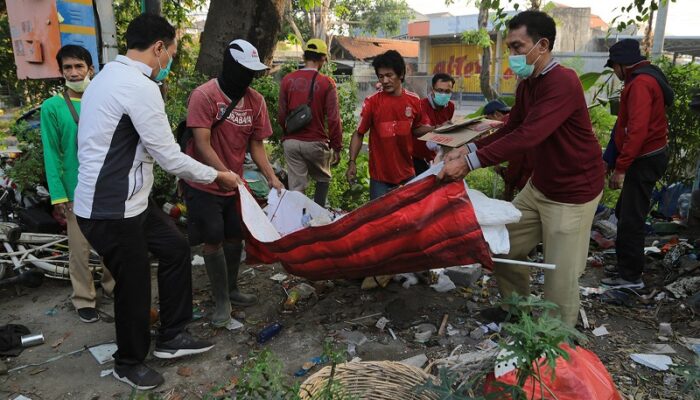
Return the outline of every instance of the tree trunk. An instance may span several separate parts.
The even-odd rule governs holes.
[[[649,15],[649,19],[645,31],[644,37],[641,44],[641,52],[648,57],[651,53],[653,45],[653,30],[652,30],[654,15],[654,10],[650,10]]]
[[[491,86],[490,79],[490,69],[492,53],[491,50],[491,46],[483,47],[482,55],[480,77],[480,89],[485,98],[490,101],[498,97],[498,94],[495,89]],[[479,8],[478,23],[480,29],[487,30],[488,16],[488,8],[485,3],[487,3],[482,1]],[[498,76],[498,71],[496,71],[496,76]]]
[[[286,0],[261,0],[236,2],[234,6],[228,0],[211,0],[204,31],[201,37],[201,46],[196,68],[200,72],[210,77],[217,76],[220,72],[224,48],[230,41],[241,38],[247,40],[257,48],[261,61],[266,63],[271,60],[282,23]]]
[[[530,10],[532,10],[539,11],[541,7],[541,0],[531,0],[530,3],[531,5]]]

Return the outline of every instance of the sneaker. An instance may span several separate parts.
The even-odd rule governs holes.
[[[164,382],[163,375],[143,364],[138,365],[121,366],[115,365],[112,375],[118,380],[128,384],[138,390],[149,390],[158,386]]]
[[[614,278],[607,278],[601,279],[601,284],[606,287],[610,289],[621,289],[625,288],[632,289],[643,289],[645,286],[641,279],[634,281],[628,281],[620,277]]]
[[[605,265],[604,269],[604,273],[608,275],[612,275],[616,276],[619,275],[619,270],[617,266],[615,265],[609,264],[611,265]]]
[[[157,342],[153,354],[156,357],[166,359],[170,359],[190,355],[202,353],[207,351],[214,347],[214,345],[207,341],[195,338],[184,332],[181,332],[174,338],[166,342]]]
[[[77,310],[77,312],[81,321],[87,323],[92,323],[97,322],[100,318],[98,311],[94,308],[90,307],[84,307],[86,308],[81,308]]]

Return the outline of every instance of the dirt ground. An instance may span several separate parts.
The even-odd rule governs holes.
[[[324,340],[331,337],[343,348],[341,331],[356,330],[366,335],[369,342],[357,347],[357,356],[364,360],[401,360],[424,352],[431,360],[449,355],[460,344],[463,351],[475,350],[480,340],[473,340],[468,333],[478,326],[477,310],[488,306],[497,300],[495,282],[490,279],[487,291],[458,289],[440,294],[422,282],[406,290],[396,281],[384,289],[362,291],[358,282],[338,281],[316,283],[316,295],[306,301],[301,301],[293,312],[286,312],[282,306],[286,296],[281,284],[269,278],[283,270],[280,265],[242,266],[241,284],[245,290],[257,293],[261,301],[254,307],[233,312],[245,326],[237,331],[215,330],[209,326],[206,313],[212,304],[207,293],[208,283],[204,266],[193,266],[195,315],[205,315],[188,326],[191,333],[211,339],[217,346],[209,353],[173,361],[163,361],[149,357],[146,362],[164,374],[166,383],[154,391],[164,399],[198,399],[233,378],[251,350],[267,347],[282,360],[290,381],[295,373],[307,359],[321,355]],[[597,354],[609,370],[621,393],[628,399],[679,399],[691,397],[680,393],[682,382],[673,380],[669,372],[657,372],[633,362],[629,354],[642,352],[645,344],[662,343],[658,337],[658,322],[670,322],[674,331],[668,342],[677,353],[670,355],[676,364],[692,365],[693,354],[679,342],[679,337],[700,337],[700,321],[682,301],[667,298],[646,304],[635,296],[633,307],[612,306],[601,302],[597,296],[584,297],[582,302],[592,329],[581,329],[590,340],[583,345]],[[53,357],[114,340],[114,325],[105,319],[93,324],[80,323],[70,301],[70,282],[48,279],[39,289],[5,288],[0,290],[0,325],[10,323],[26,325],[32,332],[43,332],[47,343],[26,350],[17,358],[3,358],[10,369],[29,364],[45,362]],[[29,367],[0,377],[0,398],[13,399],[21,394],[31,399],[86,399],[129,398],[131,389],[110,376],[101,377],[100,372],[111,368],[111,362],[100,366],[87,350],[42,365]],[[453,336],[432,339],[425,344],[415,343],[410,328],[425,321],[439,326],[444,314],[449,314],[448,322],[460,332]],[[645,276],[648,288],[639,292],[641,296],[660,288],[669,275],[657,259],[650,259],[649,271]],[[256,343],[255,334],[271,322],[280,322],[284,327],[280,334],[262,346]],[[603,274],[602,267],[589,266],[580,284],[585,287],[596,287]],[[392,321],[388,325],[397,335],[396,341],[386,330],[381,331],[374,326],[382,315]],[[590,330],[604,324],[611,334],[595,338]],[[102,299],[100,307],[106,314],[114,315],[111,299]],[[605,255],[605,263],[614,262],[614,255]],[[541,286],[534,284],[535,293],[541,292]],[[533,272],[534,282],[538,280],[537,272]]]

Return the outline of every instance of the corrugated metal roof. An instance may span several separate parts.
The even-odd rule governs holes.
[[[334,45],[342,47],[348,53],[357,59],[365,60],[373,58],[389,50],[396,50],[405,58],[418,58],[419,54],[419,42],[415,41],[378,38],[347,37],[339,36],[334,38]]]

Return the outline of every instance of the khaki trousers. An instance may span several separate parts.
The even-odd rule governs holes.
[[[69,269],[73,292],[71,299],[76,310],[82,308],[96,308],[96,292],[93,280],[92,272],[89,266],[90,246],[87,240],[82,233],[77,223],[76,217],[72,210],[66,209],[66,215],[68,236],[69,252]],[[109,270],[103,266],[101,283],[105,293],[109,294],[113,293],[115,282]]]
[[[555,270],[545,270],[544,298],[558,305],[561,320],[573,327],[577,322],[580,305],[579,285],[578,281],[585,269],[589,245],[591,224],[602,193],[592,200],[583,204],[570,204],[556,202],[548,199],[528,181],[524,189],[518,194],[512,204],[522,212],[521,221],[507,226],[510,240],[510,252],[506,258],[518,260],[524,260],[531,251],[541,241],[544,247],[544,262],[557,265]],[[524,296],[530,294],[530,268],[496,263],[494,270],[501,295],[508,298],[513,292]]]
[[[331,177],[331,171],[330,167],[332,152],[327,143],[320,141],[309,142],[293,139],[285,139],[283,142],[283,148],[287,167],[289,190],[304,192],[308,185],[308,178],[309,176],[317,182],[329,182]]]

